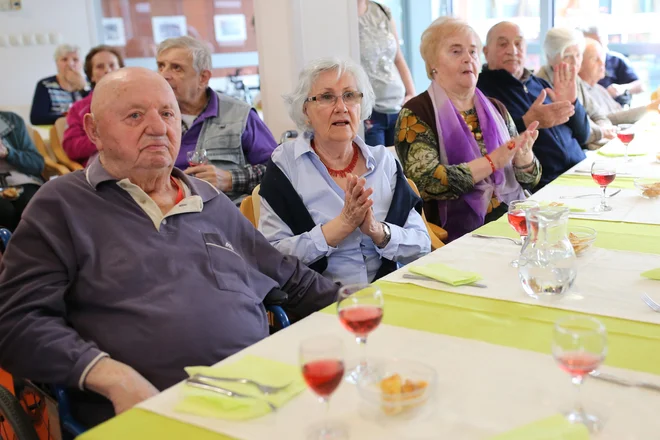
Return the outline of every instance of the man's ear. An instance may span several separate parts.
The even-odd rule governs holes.
[[[484,46],[482,50],[485,57],[487,57],[488,51],[488,46]]]
[[[200,85],[204,87],[205,90],[208,85],[209,81],[213,73],[209,70],[203,70],[200,74]]]
[[[95,144],[100,151],[102,148],[101,142],[98,133],[98,127],[93,114],[91,113],[86,113],[83,120],[84,129],[87,135],[91,142]]]

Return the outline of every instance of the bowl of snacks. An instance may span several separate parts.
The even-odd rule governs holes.
[[[639,191],[641,196],[648,199],[654,199],[660,197],[660,179],[654,178],[639,178],[634,181],[634,185]]]
[[[0,187],[0,198],[3,198],[9,200],[14,200],[18,198],[23,192],[23,187],[18,186],[20,187],[6,187],[4,188]]]
[[[359,394],[364,400],[373,405],[379,406],[381,411],[388,416],[397,416],[401,414],[410,414],[419,410],[430,400],[434,393],[437,380],[437,372],[431,367],[423,363],[395,358],[384,360],[369,360],[367,372],[358,379],[357,387]]]
[[[582,226],[569,226],[568,230],[569,234],[569,239],[576,255],[579,256],[587,252],[592,246],[598,233],[593,228]]]

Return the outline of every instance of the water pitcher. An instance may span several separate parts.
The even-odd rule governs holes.
[[[576,277],[576,256],[569,240],[567,231],[569,211],[568,207],[546,207],[535,207],[526,211],[526,218],[529,235],[521,251],[519,262],[519,275],[523,288],[527,294],[534,298],[551,297],[563,294],[572,286]]]

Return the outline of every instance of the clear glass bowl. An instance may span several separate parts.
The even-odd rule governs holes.
[[[392,359],[369,359],[369,373],[360,377],[357,384],[358,392],[362,399],[373,405],[378,405],[384,414],[391,416],[402,414],[408,414],[421,408],[426,404],[434,394],[437,381],[437,372],[431,367],[420,362],[394,358]],[[399,378],[394,377],[397,374]]]
[[[654,199],[660,197],[660,179],[654,178],[639,178],[634,181],[634,187],[638,190],[640,195],[645,198],[650,199]]]
[[[592,228],[584,226],[568,226],[569,240],[575,252],[576,256],[580,256],[587,252],[592,246],[597,236],[597,232]]]

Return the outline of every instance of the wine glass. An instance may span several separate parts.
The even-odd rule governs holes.
[[[600,185],[603,191],[600,204],[600,205],[593,208],[595,212],[604,212],[611,211],[613,208],[607,204],[606,191],[607,186],[615,180],[616,176],[616,168],[613,161],[596,161],[592,164],[591,171],[591,175],[594,181]]]
[[[508,221],[510,225],[519,235],[522,243],[524,244],[528,236],[528,232],[526,218],[526,210],[540,206],[535,200],[514,200],[508,204]],[[510,263],[514,267],[518,267],[518,258]]]
[[[555,323],[552,347],[553,358],[559,363],[560,368],[571,375],[571,379],[576,391],[576,401],[575,408],[564,415],[570,422],[584,424],[591,433],[596,432],[603,426],[597,416],[586,413],[580,402],[580,388],[585,377],[601,365],[607,355],[607,339],[606,330],[603,324],[595,318],[574,315],[559,320]]]
[[[307,438],[314,439],[342,439],[347,437],[347,432],[343,425],[330,422],[327,418],[329,410],[329,398],[342,381],[345,372],[344,361],[344,347],[340,337],[329,336],[319,336],[307,339],[301,342],[299,349],[299,359],[304,380],[312,391],[317,395],[319,400],[325,406],[325,421],[318,426],[313,426]]]
[[[189,166],[193,167],[195,166],[208,164],[207,150],[203,149],[194,149],[196,150],[188,151],[186,155]]]
[[[633,129],[634,125],[632,124],[620,124],[617,126],[619,130],[617,134],[618,139],[624,144],[625,148],[624,158],[624,162],[628,162],[632,160],[628,157],[628,146],[630,142],[634,139],[635,134]]]
[[[366,349],[367,337],[382,321],[384,299],[381,291],[377,286],[370,284],[352,284],[344,286],[339,289],[337,306],[339,319],[343,326],[355,335],[356,341],[361,346],[361,358],[357,366],[348,373],[346,381],[356,384],[360,376],[367,374]]]

